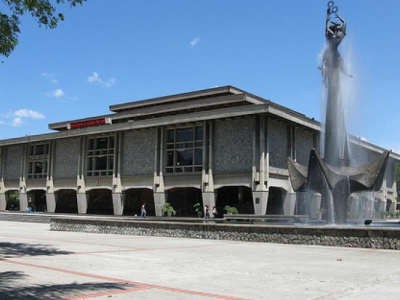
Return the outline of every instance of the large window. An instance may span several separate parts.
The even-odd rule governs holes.
[[[49,148],[49,143],[42,143],[40,144],[34,144],[29,146],[28,159],[28,179],[37,179],[46,178],[48,170]]]
[[[190,127],[167,129],[166,136],[166,173],[201,172],[203,161],[203,126],[194,126]]]
[[[87,161],[86,176],[110,176],[113,174],[114,158],[114,136],[105,136],[103,137],[89,138],[88,142]]]

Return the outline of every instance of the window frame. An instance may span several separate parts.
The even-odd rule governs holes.
[[[102,136],[98,136],[88,137],[87,140],[85,170],[85,177],[109,177],[113,176],[114,172],[115,160],[114,162],[115,154],[115,143],[116,139],[115,135],[106,135]],[[105,138],[106,142],[104,143]]]
[[[165,174],[173,174],[196,173],[202,172],[203,168],[204,138],[204,126],[195,124],[193,125],[185,126],[169,127],[165,129],[165,139],[164,144],[165,148],[164,153],[165,157],[164,164],[164,168]],[[185,139],[185,135],[191,137]],[[187,131],[191,129],[191,133]]]

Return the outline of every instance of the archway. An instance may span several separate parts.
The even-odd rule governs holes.
[[[144,188],[132,188],[124,191],[124,204],[123,215],[140,215],[141,207],[144,202],[145,204],[147,216],[155,216],[155,212],[154,195],[152,189]]]
[[[173,188],[166,191],[166,196],[167,202],[171,204],[174,208],[177,216],[192,217],[198,216],[193,206],[197,203],[200,203],[200,207],[203,207],[202,194],[200,189],[191,187],[185,188]]]
[[[109,215],[113,215],[113,209],[112,194],[111,190],[105,189],[92,189],[94,190],[87,191],[87,197],[88,201],[87,214],[96,214]]]
[[[269,190],[267,206],[267,210],[266,214],[269,215],[283,215],[284,213],[283,204],[284,206],[284,200],[286,195],[286,191],[284,189],[277,187],[270,187]]]
[[[6,201],[6,210],[13,211],[18,211],[20,206],[19,199],[19,191],[17,190],[10,190],[5,193]]]
[[[33,212],[45,212],[47,211],[46,200],[46,192],[43,190],[32,190],[27,192],[28,204],[28,208],[29,206],[32,211]]]
[[[56,213],[78,213],[77,200],[77,198],[76,191],[72,189],[63,189],[55,192],[56,204],[55,214]]]
[[[237,208],[240,214],[254,214],[254,207],[252,193],[251,188],[244,186],[225,186],[217,189],[217,198],[216,203],[217,211],[221,214],[226,213],[223,208],[227,205],[232,206]]]

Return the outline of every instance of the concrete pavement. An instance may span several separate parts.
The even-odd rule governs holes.
[[[49,230],[49,224],[41,223],[0,221],[0,299],[273,299],[398,299],[400,292],[400,251],[292,245],[226,241],[222,240],[205,240],[116,235],[110,235],[70,232],[54,232]]]

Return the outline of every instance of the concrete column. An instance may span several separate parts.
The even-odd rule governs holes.
[[[319,194],[315,193],[311,198],[310,206],[309,209],[310,219],[317,219],[318,217],[318,213],[320,213],[321,203],[322,198],[321,194]]]
[[[86,193],[77,193],[77,200],[78,214],[85,214],[87,213],[87,209],[88,205],[87,197]]]
[[[162,208],[166,202],[166,196],[165,192],[158,192],[154,193],[155,208],[155,212],[156,216],[163,216]]]
[[[20,192],[19,195],[20,207],[20,211],[25,212],[28,206],[28,198],[27,193],[23,192]]]
[[[123,197],[122,193],[113,193],[112,196],[113,203],[113,207],[114,215],[123,215]]]
[[[212,209],[215,205],[216,207],[216,193],[212,192],[203,192],[202,194],[203,202],[203,206],[208,205],[210,209],[210,215],[212,211]],[[205,207],[201,208],[204,209],[204,208]]]
[[[284,203],[283,204],[283,214],[286,216],[293,216],[294,214],[296,202],[296,193],[288,193],[290,192],[286,193],[285,199],[283,199]]]
[[[56,204],[55,195],[54,193],[46,193],[46,200],[47,212],[52,213],[54,213],[56,208]]]
[[[269,192],[265,191],[254,191],[252,192],[253,198],[253,202],[255,215],[265,215],[266,213],[268,198]]]
[[[0,211],[2,211],[6,210],[6,197],[5,193],[0,193]]]

